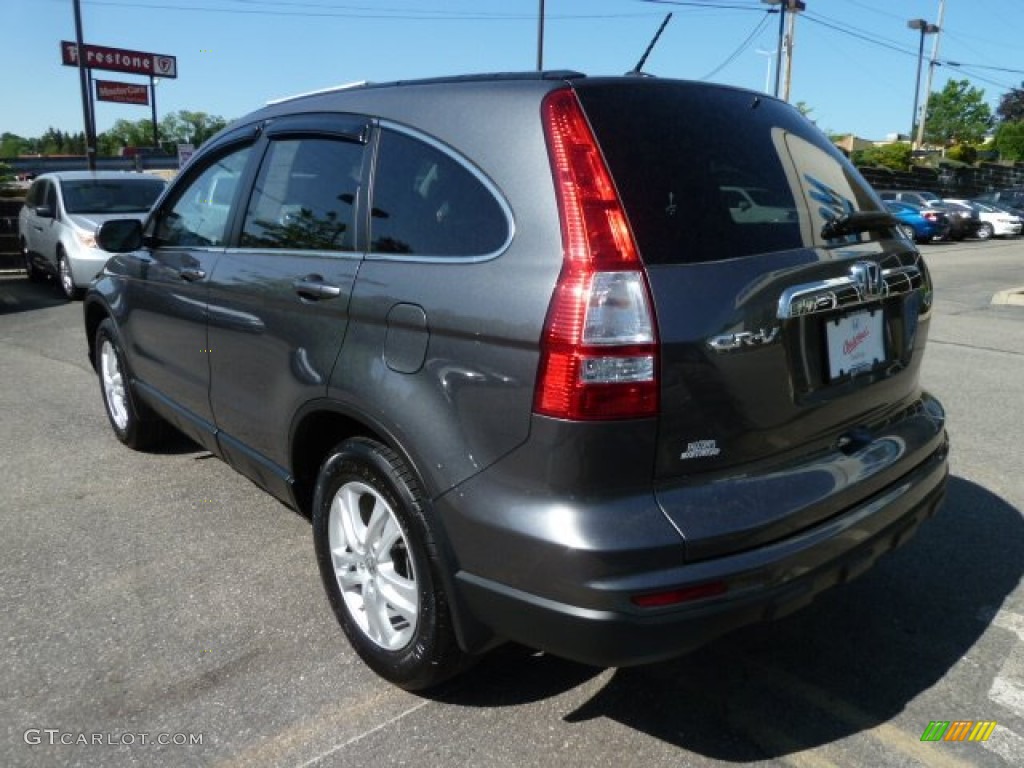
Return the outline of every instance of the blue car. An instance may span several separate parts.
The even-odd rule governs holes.
[[[906,237],[918,243],[927,243],[938,240],[944,240],[950,238],[951,224],[946,214],[940,211],[922,207],[914,204],[898,201],[884,200],[887,209],[898,219],[900,228]]]

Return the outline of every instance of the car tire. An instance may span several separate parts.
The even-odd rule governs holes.
[[[130,386],[130,378],[116,328],[112,320],[108,317],[100,323],[94,338],[94,358],[105,410],[113,430],[119,441],[134,449],[140,450],[150,447],[159,442],[163,435],[163,422],[147,408],[137,403]]]
[[[57,276],[58,278],[57,283],[63,295],[70,301],[76,300],[81,297],[82,290],[76,287],[68,258],[62,248],[58,248],[57,255]]]
[[[917,239],[913,228],[908,225],[897,225],[904,238],[912,242],[913,242]]]
[[[46,273],[38,268],[35,264],[26,243],[23,239],[20,244],[23,260],[23,264],[27,278],[32,282],[42,282],[46,277]]]
[[[443,579],[444,565],[429,516],[429,504],[409,468],[396,453],[375,440],[354,437],[336,445],[322,465],[315,488],[313,512],[314,547],[328,599],[345,634],[362,660],[381,677],[406,690],[423,690],[443,682],[466,666],[467,658],[457,645]]]
[[[994,229],[991,223],[983,222],[979,227],[976,234],[977,239],[982,240],[988,240],[994,235]]]

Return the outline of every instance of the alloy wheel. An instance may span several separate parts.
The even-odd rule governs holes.
[[[362,482],[350,481],[339,488],[331,503],[328,525],[329,544],[335,577],[349,612],[362,633],[376,645],[386,650],[399,650],[411,642],[416,630],[420,606],[418,585],[406,537],[390,505],[374,488]]]
[[[124,378],[116,350],[110,340],[105,338],[102,343],[100,353],[100,373],[105,400],[111,419],[119,429],[124,430],[128,427],[129,417],[124,382]]]

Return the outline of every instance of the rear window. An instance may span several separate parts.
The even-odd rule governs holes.
[[[850,211],[878,209],[869,187],[841,154],[813,126],[789,106],[749,92],[698,84],[648,81],[582,82],[576,90],[596,135],[621,196],[643,258],[647,264],[697,263],[814,246],[828,246],[878,238],[879,234],[865,233],[827,242],[820,238],[821,229],[826,220]]]

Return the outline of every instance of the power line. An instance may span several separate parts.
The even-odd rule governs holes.
[[[670,5],[674,6],[732,10],[755,11],[765,13],[764,9],[753,5],[740,5],[735,3],[717,2],[697,2],[690,0],[640,0],[644,2],[661,5]],[[774,13],[774,11],[768,11],[768,13]]]
[[[119,2],[115,0],[86,0],[85,5],[146,10],[157,10],[293,17],[347,18],[390,20],[440,21],[536,21],[536,13],[490,13],[477,11],[465,12],[442,10],[429,10],[419,11],[407,8],[384,8],[369,6],[343,6],[274,0],[246,3],[272,6],[267,8],[214,7],[167,3]],[[625,18],[647,18],[658,14],[638,13],[547,14],[548,20],[602,19]],[[223,2],[242,2],[245,0],[219,0]],[[50,0],[54,2],[64,2],[64,0]]]
[[[770,17],[769,13],[764,12],[764,16],[757,24],[748,36],[730,56],[717,67],[709,73],[701,78],[701,80],[708,80],[734,61],[743,51],[747,49],[757,35],[762,31]]]

